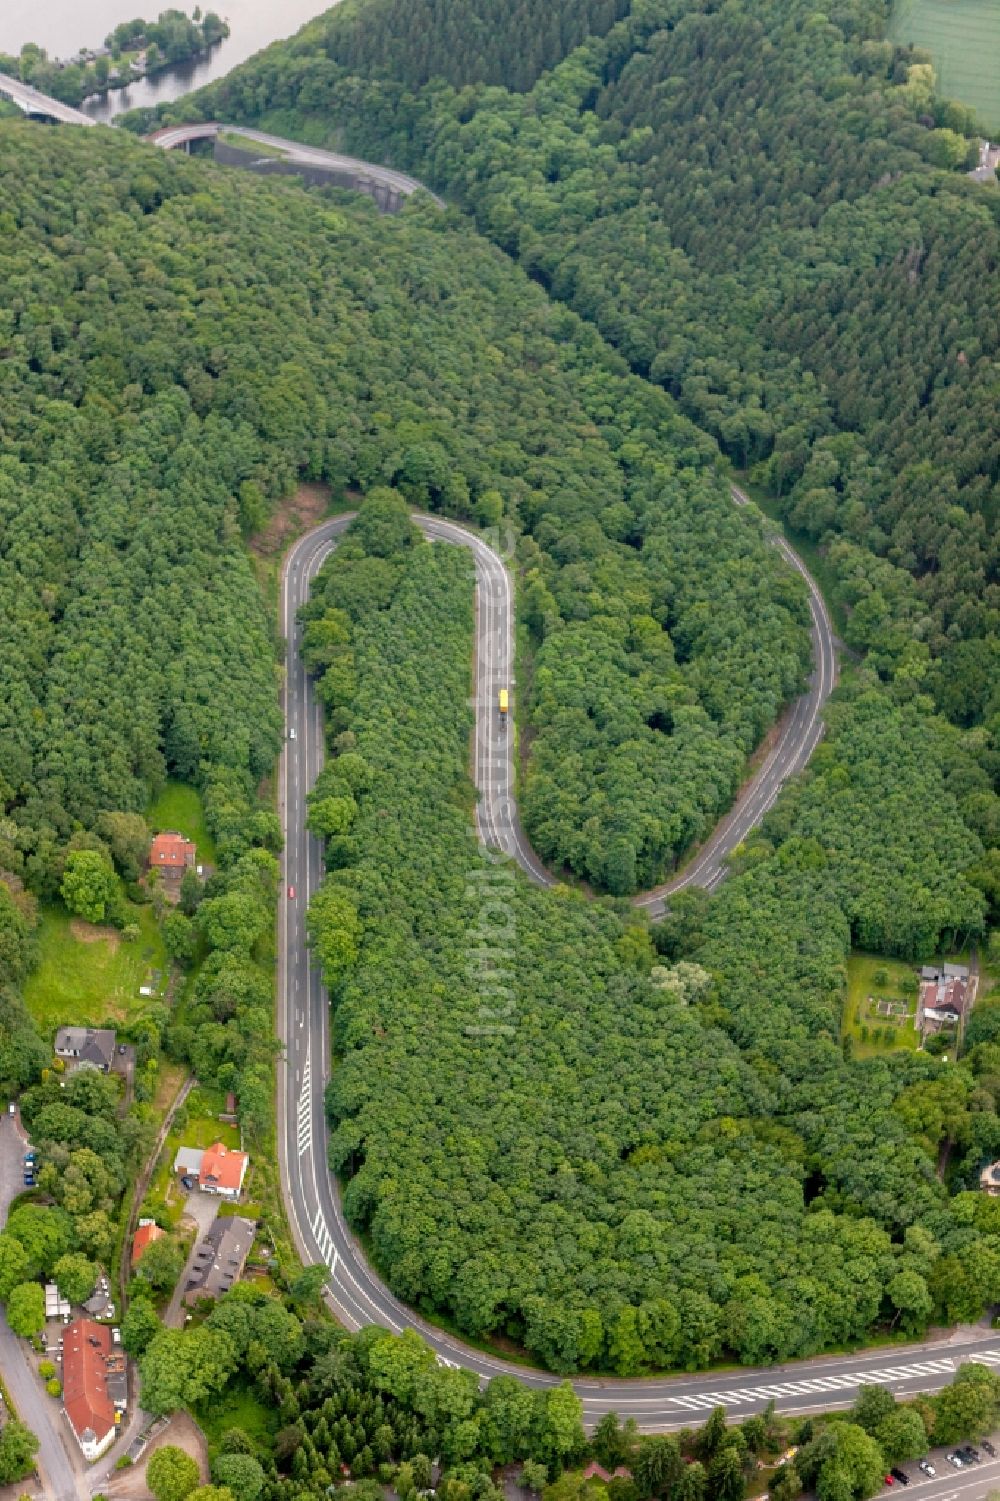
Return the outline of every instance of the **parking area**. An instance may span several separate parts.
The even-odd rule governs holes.
[[[21,1128],[19,1115],[10,1115],[5,1105],[0,1120],[0,1228],[6,1223],[8,1208],[13,1199],[24,1190],[23,1171],[23,1158],[28,1145]]]
[[[976,1501],[996,1492],[1000,1481],[1000,1439],[994,1434],[991,1439],[968,1444],[960,1443],[948,1448],[935,1448],[923,1459],[904,1462],[887,1474],[883,1496],[920,1491],[921,1501]]]
[[[42,1335],[45,1346],[45,1358],[57,1367],[57,1375],[62,1379],[61,1367],[63,1356],[64,1331],[70,1319],[48,1319],[43,1328]]]

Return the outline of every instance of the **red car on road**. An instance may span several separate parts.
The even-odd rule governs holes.
[[[288,897],[290,900],[294,900],[296,894],[294,885],[289,884],[287,891]]]

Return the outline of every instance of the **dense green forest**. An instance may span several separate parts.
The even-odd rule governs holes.
[[[432,1458],[442,1469],[443,1501],[498,1501],[502,1494],[491,1480],[495,1465],[526,1461],[535,1492],[586,1451],[579,1400],[567,1383],[531,1392],[514,1379],[501,1376],[481,1391],[473,1373],[441,1366],[430,1348],[412,1331],[398,1337],[375,1325],[352,1337],[318,1315],[316,1267],[292,1281],[284,1300],[245,1283],[233,1289],[193,1330],[161,1330],[148,1341],[140,1360],[143,1405],[156,1415],[182,1408],[209,1409],[229,1387],[237,1394],[236,1422],[248,1408],[269,1420],[251,1436],[236,1424],[219,1435],[212,1459],[212,1479],[251,1501],[310,1501],[351,1480],[345,1492],[361,1501],[380,1501],[384,1485],[394,1483],[405,1501],[428,1488]]]
[[[1000,1154],[1000,1031],[985,1007],[961,1065],[901,1050],[857,1063],[838,1035],[850,943],[913,959],[980,935],[999,904],[993,512],[996,458],[985,408],[995,323],[980,266],[996,226],[989,202],[930,164],[965,149],[922,75],[878,40],[881,12],[748,9],[749,41],[728,7],[677,15],[651,0],[525,93],[356,80],[303,36],[204,96],[204,108],[321,130],[353,99],[356,139],[430,171],[523,266],[424,201],[385,221],[367,205],[173,159],[118,136],[0,125],[4,425],[0,437],[0,615],[5,643],[0,742],[0,1078],[27,1089],[25,1108],[67,1181],[50,1183],[52,1227],[26,1277],[63,1255],[94,1255],[83,1220],[106,1209],[106,1184],[71,1155],[106,1150],[124,1179],[141,1146],[96,1093],[70,1102],[36,1080],[44,1054],[15,992],[32,960],[34,900],[117,898],[131,880],[118,834],[170,774],[199,784],[220,869],[173,923],[175,953],[204,960],[163,1042],[207,1082],[236,1090],[247,1129],[267,1132],[274,1050],[268,965],[280,830],[263,788],[280,742],[276,641],[244,544],[303,477],[368,493],[361,520],[319,578],[303,641],[327,711],[332,758],[311,803],[332,871],[310,913],[310,933],[333,995],[337,1064],[327,1100],[346,1208],[397,1293],[479,1335],[500,1331],[558,1371],[780,1359],[935,1319],[971,1320],[1000,1295],[998,1207],[969,1189],[983,1160]],[[545,858],[621,896],[667,872],[728,804],[761,735],[805,679],[808,617],[801,585],[768,545],[762,516],[730,504],[716,444],[771,485],[791,517],[828,549],[853,646],[870,653],[842,686],[814,764],[743,850],[716,898],[691,893],[652,933],[623,903],[535,889],[476,849],[467,766],[472,598],[466,558],[418,540],[407,510],[436,509],[514,536],[533,725],[524,781],[525,821]],[[151,1411],[210,1396],[257,1358],[258,1334],[222,1327],[153,1338],[141,1335]],[[740,125],[728,154],[703,151],[681,127],[710,83]],[[304,1419],[288,1472],[322,1470],[324,1448]],[[979,236],[950,255],[930,232],[951,210]],[[917,391],[902,304],[907,287],[928,363]],[[957,263],[981,327],[953,315]],[[727,28],[741,37],[746,66],[719,67]],[[859,328],[880,333],[885,357],[870,362]],[[778,122],[796,100],[803,108],[793,141]],[[810,146],[819,165],[798,192]]]
[[[58,890],[64,842],[105,809],[141,810],[165,772],[209,783],[216,773],[258,778],[270,768],[278,741],[273,644],[240,542],[301,473],[339,486],[393,481],[414,504],[521,530],[527,616],[539,650],[539,732],[530,804],[544,854],[620,891],[662,874],[729,803],[755,744],[805,678],[808,620],[801,585],[771,550],[753,516],[736,515],[715,468],[715,448],[662,394],[634,377],[585,324],[557,306],[470,230],[426,208],[386,223],[358,204],[333,209],[319,199],[156,155],[116,136],[89,143],[12,128],[0,144],[20,164],[3,209],[20,232],[4,239],[8,403],[0,493],[6,540],[0,578],[8,645],[0,723],[0,787],[8,817],[0,827],[0,862],[44,896]],[[582,756],[578,778],[561,789],[558,819],[546,807],[547,789],[571,739]],[[693,529],[712,545],[700,559]]]
[[[433,78],[444,78],[457,86],[474,81],[523,90],[591,35],[603,35],[629,11],[629,0],[499,0],[436,0],[417,6],[403,0],[350,0],[331,26],[332,12],[317,18],[292,43],[303,54],[320,52],[353,71],[381,74],[417,86]]]
[[[781,563],[766,570],[767,592],[760,591],[762,557],[759,533],[733,505],[719,506],[716,495],[689,475],[669,482],[635,465],[624,503],[610,506],[601,516],[601,528],[550,517],[534,533],[562,566],[554,571],[527,542],[520,551],[526,570],[525,617],[542,641],[535,657],[530,705],[533,739],[523,797],[524,824],[539,855],[555,867],[564,865],[611,892],[624,893],[653,886],[676,857],[708,832],[741,783],[748,755],[792,695],[804,685],[808,656],[807,620],[808,611],[799,577]],[[607,532],[629,543],[609,556]]]
[[[417,542],[401,496],[374,495],[318,579],[305,619],[304,651],[327,707],[334,752],[313,793],[310,825],[329,836],[330,877],[311,907],[310,932],[333,996],[336,1063],[328,1094],[332,1166],[348,1179],[343,1203],[396,1293],[479,1334],[500,1330],[557,1370],[609,1367],[623,1374],[734,1355],[747,1362],[781,1359],[861,1338],[880,1322],[921,1330],[930,1317],[963,1318],[1000,1288],[1000,1228],[995,1205],[973,1193],[952,1199],[935,1172],[942,1141],[956,1145],[955,1187],[973,1182],[982,1158],[1000,1151],[996,1046],[984,1042],[961,1068],[912,1053],[852,1064],[838,1042],[844,964],[852,937],[877,949],[912,955],[983,927],[984,895],[964,875],[983,849],[958,812],[958,783],[981,775],[953,726],[892,700],[865,671],[842,692],[812,771],[776,811],[716,898],[691,897],[654,935],[626,908],[590,903],[565,888],[545,892],[480,854],[470,837],[467,681],[472,618],[467,562],[457,550]]]
[[[479,83],[479,39],[455,47],[442,81],[423,87],[402,63],[390,80],[380,50],[352,46],[357,20],[336,10],[294,43],[280,44],[175,110],[257,120],[408,166],[473,213],[482,228],[623,352],[634,369],[666,388],[738,466],[753,468],[795,526],[827,547],[850,619],[848,636],[906,696],[925,688],[959,724],[985,723],[995,738],[1000,684],[996,521],[998,489],[994,372],[1000,337],[996,265],[1000,256],[1000,197],[960,175],[974,154],[969,112],[935,96],[930,66],[886,40],[883,0],[845,0],[831,12],[806,1],[751,0],[738,7],[715,0],[647,0],[601,37],[593,37],[522,95]],[[516,54],[520,44],[498,20],[493,46]]]

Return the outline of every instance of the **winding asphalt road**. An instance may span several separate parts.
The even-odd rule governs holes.
[[[393,1297],[370,1266],[343,1218],[337,1186],[327,1167],[323,1097],[329,1054],[329,1007],[319,973],[310,966],[304,921],[308,903],[324,876],[323,846],[305,827],[306,797],[324,761],[321,710],[299,656],[295,611],[308,598],[311,581],[351,517],[328,521],[295,543],[283,568],[281,608],[286,642],[285,718],[296,739],[286,741],[280,767],[280,806],[285,837],[284,880],[296,897],[283,899],[278,928],[279,1028],[284,1054],[278,1077],[279,1164],[292,1232],[304,1262],[325,1264],[331,1271],[327,1296],[339,1320],[351,1330],[376,1322],[392,1330],[417,1329],[444,1363],[469,1369],[482,1380],[506,1372],[535,1388],[551,1386],[557,1378],[471,1349],[421,1320]],[[1000,1335],[978,1328],[959,1330],[919,1345],[804,1361],[781,1366],[639,1381],[588,1379],[575,1382],[590,1427],[609,1409],[635,1419],[644,1432],[695,1424],[719,1404],[739,1418],[761,1410],[772,1400],[784,1411],[803,1412],[849,1406],[862,1383],[882,1382],[901,1395],[936,1389],[949,1381],[962,1361],[974,1360],[1000,1370]],[[470,548],[477,573],[475,778],[480,797],[476,819],[482,843],[510,855],[539,885],[553,882],[522,834],[513,789],[513,732],[497,723],[498,689],[513,686],[513,602],[509,575],[500,557],[480,538],[439,517],[418,519],[427,536]],[[822,733],[821,710],[837,679],[833,631],[820,593],[801,561],[782,538],[775,543],[806,581],[810,597],[814,667],[808,690],[791,708],[765,761],[742,791],[734,807],[684,869],[666,884],[635,899],[655,915],[669,893],[694,883],[713,890],[725,874],[725,858],[769,810],[785,780],[805,766]],[[424,186],[405,174],[240,127],[241,133],[300,162],[361,172],[407,196]],[[22,1408],[33,1407],[18,1343],[0,1320],[0,1364]],[[51,1441],[41,1451],[48,1492],[60,1501],[78,1494],[74,1469]],[[925,1492],[950,1501],[982,1495],[982,1483],[969,1474],[953,1482],[944,1475]],[[157,133],[154,143],[167,149],[226,128],[213,125],[172,127]],[[734,502],[746,506],[749,497],[731,486]],[[56,1439],[46,1423],[44,1439]]]
[[[330,1272],[327,1296],[335,1316],[350,1330],[375,1322],[397,1332],[410,1327],[420,1332],[443,1363],[470,1369],[482,1380],[506,1372],[535,1388],[551,1385],[558,1378],[469,1348],[426,1322],[394,1298],[369,1263],[343,1218],[337,1184],[328,1170],[323,1100],[330,1051],[328,999],[306,945],[305,910],[324,876],[323,844],[305,829],[306,797],[324,763],[322,710],[299,655],[296,611],[308,599],[312,580],[351,518],[343,515],[326,522],[294,544],[282,574],[282,622],[287,645],[284,708],[289,732],[280,766],[280,810],[285,834],[284,881],[296,894],[282,899],[278,942],[279,1028],[285,1056],[279,1068],[279,1162],[291,1227],[304,1262],[325,1264]],[[763,1409],[770,1400],[791,1412],[847,1407],[862,1383],[881,1382],[904,1394],[946,1385],[963,1360],[975,1359],[1000,1370],[1000,1334],[972,1327],[921,1344],[768,1367],[652,1380],[584,1379],[575,1382],[589,1426],[610,1409],[635,1418],[644,1431],[665,1430],[698,1421],[719,1404],[741,1417]],[[497,723],[497,692],[512,681],[513,605],[510,577],[500,557],[483,540],[450,521],[418,518],[426,536],[469,547],[477,576],[475,779],[480,792],[477,820],[481,841],[516,858],[539,883],[552,880],[533,856],[519,826],[513,789],[512,734]],[[722,837],[714,837],[678,881],[714,882],[723,870],[725,855],[773,802],[782,781],[801,767],[821,733],[820,710],[835,681],[832,630],[812,581],[816,665],[809,691],[787,716],[779,741],[745,792]]]
[[[780,731],[761,766],[743,788],[729,813],[719,822],[710,837],[673,879],[636,898],[636,904],[655,916],[663,913],[665,897],[687,886],[698,885],[713,891],[725,875],[727,857],[771,809],[785,781],[805,767],[823,733],[822,709],[837,682],[837,659],[834,631],[822,594],[803,562],[779,533],[772,540],[788,564],[804,579],[809,597],[813,667],[807,690],[790,707],[782,721]],[[731,499],[742,508],[751,503],[749,497],[736,486],[730,486]]]
[[[286,890],[279,922],[279,1029],[284,1052],[278,1083],[279,1159],[290,1224],[304,1262],[325,1264],[330,1272],[327,1296],[340,1322],[353,1330],[375,1322],[395,1331],[418,1329],[444,1363],[467,1368],[483,1380],[500,1373],[511,1373],[532,1387],[548,1387],[555,1377],[471,1349],[426,1323],[395,1299],[370,1266],[343,1218],[337,1185],[328,1169],[323,1101],[330,1051],[328,1002],[319,973],[310,966],[305,924],[307,904],[324,877],[323,844],[305,828],[306,798],[322,766],[324,746],[321,708],[299,656],[295,612],[308,598],[312,579],[351,518],[343,515],[320,526],[293,546],[283,569],[281,609],[286,640],[285,718],[296,738],[286,740],[280,768],[280,805],[285,838],[284,875]],[[972,1328],[917,1346],[801,1362],[779,1367],[648,1381],[582,1380],[575,1383],[589,1426],[610,1409],[634,1418],[646,1432],[695,1423],[717,1404],[743,1417],[774,1401],[784,1410],[799,1412],[849,1406],[862,1383],[881,1382],[904,1394],[946,1385],[962,1360],[975,1359],[1000,1368],[1000,1336]],[[500,556],[479,537],[444,519],[424,517],[418,521],[427,536],[470,548],[477,576],[475,725],[473,763],[478,796],[477,825],[482,844],[510,855],[536,884],[551,885],[554,879],[535,856],[520,825],[514,789],[514,729],[499,725],[498,690],[513,687],[513,601],[510,577]],[[635,899],[655,916],[670,893],[694,883],[712,891],[724,877],[727,857],[772,806],[786,780],[804,767],[822,734],[822,708],[836,683],[837,667],[833,629],[819,590],[803,564],[782,537],[774,543],[807,583],[812,620],[813,671],[807,691],[791,706],[766,757],[709,839],[670,882]],[[303,162],[373,173],[404,194],[423,186],[401,174],[258,132],[242,132]],[[223,127],[176,127],[157,133],[157,145],[168,148]],[[741,507],[750,499],[735,485],[731,497]]]
[[[146,138],[161,149],[171,150],[198,140],[213,139],[223,132],[231,131],[249,141],[255,141],[267,149],[269,155],[279,151],[284,160],[305,166],[320,167],[378,182],[405,198],[418,191],[426,192],[442,209],[444,202],[417,180],[406,174],[394,169],[266,133],[252,128],[214,122],[163,127]]]

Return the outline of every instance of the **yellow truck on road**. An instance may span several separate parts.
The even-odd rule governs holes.
[[[505,688],[499,690],[499,712],[501,725],[506,727],[509,705],[509,699],[508,690]]]

